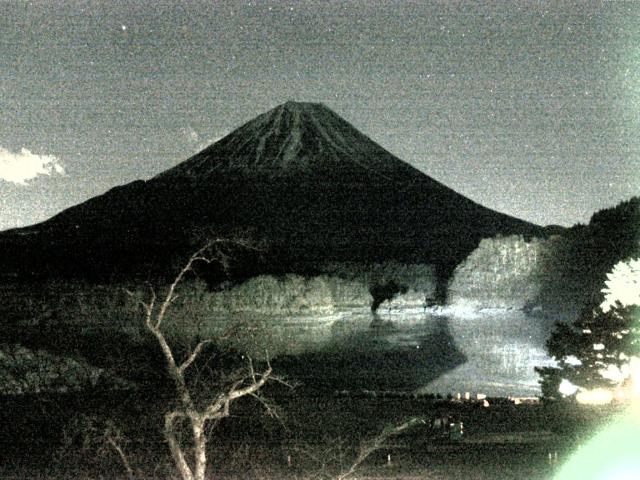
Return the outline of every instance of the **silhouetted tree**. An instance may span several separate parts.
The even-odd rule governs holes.
[[[553,331],[547,344],[549,354],[558,361],[558,367],[547,367],[536,369],[542,376],[543,394],[548,397],[557,395],[558,386],[564,378],[580,388],[611,387],[621,382],[615,378],[602,372],[620,370],[632,356],[638,355],[638,346],[637,335],[640,331],[640,307],[634,305],[625,307],[619,304],[605,313],[600,308],[585,310],[578,320],[571,324],[558,323]]]
[[[585,306],[597,304],[601,296],[600,290],[607,274],[618,261],[640,255],[640,197],[634,197],[611,208],[604,209],[594,213],[588,225],[575,225],[562,234],[562,240],[554,242],[551,250],[546,256],[544,270],[551,272],[542,288],[540,296],[544,304],[550,304],[566,308],[568,303],[575,303],[574,308],[577,313]]]
[[[542,378],[541,383],[543,394],[547,397],[556,397],[561,380],[567,380],[577,387],[587,389],[612,387],[621,384],[627,380],[630,374],[629,366],[632,358],[640,356],[640,295],[637,290],[640,285],[640,260],[628,260],[617,264],[608,275],[607,286],[602,291],[605,295],[603,302],[597,306],[593,305],[583,311],[579,318],[571,324],[557,323],[547,343],[548,353],[559,362],[557,367],[546,367],[536,369]]]
[[[388,282],[374,284],[369,287],[369,291],[373,299],[371,307],[371,311],[375,313],[380,305],[385,301],[391,301],[398,293],[403,294],[407,292],[408,288],[406,285],[402,285],[393,280],[387,281]]]

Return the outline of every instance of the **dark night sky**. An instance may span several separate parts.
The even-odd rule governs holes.
[[[33,223],[119,184],[150,177],[174,165],[246,121],[288,99],[322,102],[397,156],[472,199],[487,206],[541,224],[587,222],[592,212],[638,194],[640,163],[640,2],[391,2],[361,1],[249,2],[54,1],[0,3],[0,102],[3,118],[0,124],[0,229]]]

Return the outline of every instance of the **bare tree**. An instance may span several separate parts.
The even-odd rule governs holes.
[[[366,460],[373,454],[381,450],[395,448],[394,444],[390,442],[393,438],[408,430],[420,425],[427,425],[423,417],[413,417],[400,424],[389,425],[376,436],[362,440],[357,449],[351,448],[344,439],[340,438],[325,437],[320,444],[305,444],[299,441],[288,447],[297,454],[313,464],[313,473],[306,474],[310,478],[321,480],[345,480],[353,476]],[[353,455],[353,460],[345,465],[345,459]]]
[[[127,480],[134,480],[136,476],[135,472],[124,449],[128,441],[120,428],[111,420],[105,420],[96,415],[79,414],[72,417],[62,430],[62,444],[55,453],[58,461],[68,461],[69,456],[77,452],[83,458],[104,458],[108,451],[113,451],[118,457],[127,474]],[[80,444],[80,449],[75,446],[77,440]]]
[[[226,239],[216,239],[208,242],[191,256],[170,285],[162,299],[158,298],[154,289],[150,287],[148,298],[139,302],[143,308],[145,326],[155,337],[165,358],[167,371],[174,384],[177,397],[177,406],[166,412],[164,418],[164,436],[169,446],[173,460],[183,480],[204,480],[207,464],[206,447],[207,443],[206,428],[208,423],[212,421],[216,422],[230,415],[230,404],[241,397],[252,396],[259,399],[257,392],[263,387],[268,380],[273,378],[271,365],[267,362],[267,368],[261,372],[256,372],[250,357],[242,374],[233,381],[231,385],[214,394],[203,402],[195,401],[194,387],[187,382],[185,373],[207,346],[215,342],[213,337],[200,341],[182,361],[177,361],[175,356],[163,333],[163,322],[170,306],[177,298],[176,288],[197,262],[219,262],[226,271],[228,267],[229,257],[219,247],[228,244],[247,246],[245,242]],[[187,455],[178,438],[177,425],[182,421],[186,421],[189,425],[192,448],[192,456]]]
[[[424,419],[418,417],[414,417],[401,424],[385,428],[379,435],[372,439],[362,442],[357,455],[351,466],[336,477],[336,480],[343,480],[354,474],[359,467],[370,455],[379,450],[389,446],[387,440],[416,425],[425,423]]]

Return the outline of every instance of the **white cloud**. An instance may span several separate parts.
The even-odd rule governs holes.
[[[197,146],[197,151],[201,151],[208,147],[217,142],[221,139],[225,137],[223,136],[219,136],[217,137],[209,138],[200,142]]]
[[[198,133],[192,126],[189,126],[181,129],[181,132],[184,137],[189,141],[195,143],[199,142],[201,139],[200,135]]]
[[[35,154],[23,147],[19,153],[14,153],[4,148],[0,147],[0,180],[22,185],[27,185],[27,181],[41,175],[64,174],[64,169],[61,163],[55,156]]]
[[[200,151],[206,148],[215,143],[226,136],[227,134],[217,136],[213,137],[204,137],[197,132],[190,124],[189,126],[180,129],[181,134],[185,140],[189,143],[193,145],[196,151]]]

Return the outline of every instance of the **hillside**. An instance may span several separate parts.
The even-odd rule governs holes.
[[[526,239],[518,235],[486,239],[456,268],[449,285],[448,303],[475,308],[503,307],[520,309],[539,307],[543,312],[572,317],[578,314],[583,308],[595,306],[601,302],[601,289],[607,274],[618,261],[637,256],[640,252],[640,198],[635,197],[616,206],[596,212],[587,225],[577,225],[547,239]]]
[[[528,242],[520,235],[483,239],[480,244],[455,270],[449,286],[447,300],[449,304],[477,309],[486,308],[509,308],[522,309],[531,305],[538,300],[544,279],[541,274],[545,257],[549,252],[549,241],[534,239]]]

